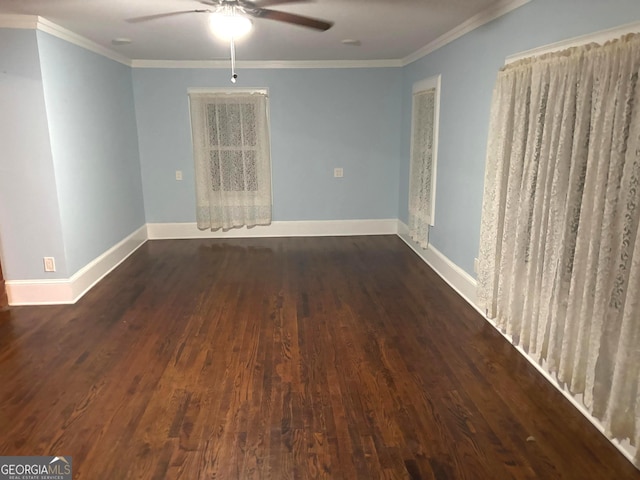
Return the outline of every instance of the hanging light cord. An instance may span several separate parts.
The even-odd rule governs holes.
[[[231,80],[232,83],[236,83],[237,75],[235,71],[235,45],[233,37],[231,37],[230,40],[231,63],[231,69],[232,73]]]

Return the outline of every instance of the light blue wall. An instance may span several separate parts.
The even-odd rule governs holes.
[[[194,222],[193,165],[186,91],[190,87],[230,87],[227,69],[130,69],[41,32],[5,29],[0,30],[0,250],[7,279],[66,278],[146,222]],[[636,0],[536,0],[484,26],[404,68],[372,69],[275,70],[241,69],[238,86],[270,89],[275,220],[407,218],[411,88],[414,82],[442,73],[442,96],[435,226],[430,234],[433,245],[470,274],[477,254],[488,122],[491,94],[497,71],[509,54],[640,19],[640,3]],[[58,272],[44,275],[42,256],[56,256]],[[340,180],[332,177],[333,167],[344,167],[345,177]],[[175,182],[175,169],[184,171],[184,181]]]
[[[10,279],[62,278],[67,276],[54,169],[51,152],[43,92],[42,79],[38,56],[36,32],[32,30],[0,29],[0,236],[2,251],[2,265],[5,278]],[[57,273],[43,273],[43,256],[54,256],[57,261]]]
[[[38,43],[55,175],[69,275],[74,273],[140,227],[145,223],[135,116],[131,68],[38,30]]]
[[[485,160],[492,89],[499,69],[509,55],[569,38],[640,20],[640,2],[635,0],[534,0],[526,5],[464,36],[441,49],[405,67],[404,72],[402,127],[402,160],[400,165],[399,218],[407,222],[407,207],[411,118],[411,90],[414,82],[438,74],[442,75],[441,107],[436,207],[436,224],[430,234],[430,242],[446,256],[469,273],[473,273],[473,259],[478,255],[480,222]]]
[[[240,69],[238,87],[268,88],[270,100],[273,194],[273,219],[277,221],[293,220],[366,219],[396,218],[398,210],[398,156],[400,152],[400,128],[402,81],[400,69],[265,69]],[[229,71],[225,69],[134,69],[134,88],[147,223],[195,221],[193,163],[187,92],[187,88],[230,88]],[[344,167],[344,179],[334,179],[333,167]],[[175,180],[175,170],[182,170],[184,175],[182,183]]]

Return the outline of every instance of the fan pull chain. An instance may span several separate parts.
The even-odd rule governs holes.
[[[232,83],[236,83],[237,75],[235,71],[235,45],[233,37],[233,35],[230,39],[231,62],[231,68],[232,72],[231,81]]]

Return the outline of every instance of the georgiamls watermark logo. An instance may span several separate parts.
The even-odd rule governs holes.
[[[69,470],[69,473],[71,468],[70,463],[65,457],[61,457],[55,456],[49,463],[49,465],[52,465],[58,462],[60,462],[63,467],[64,470]]]
[[[72,480],[72,456],[5,456],[0,458],[0,480]]]

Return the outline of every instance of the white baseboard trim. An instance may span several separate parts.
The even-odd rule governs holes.
[[[426,263],[447,283],[472,306],[479,312],[483,313],[477,303],[477,294],[476,296],[477,283],[475,279],[438,250],[430,244],[426,250],[422,248],[410,238],[408,226],[402,222],[398,220],[398,236]]]
[[[305,221],[273,222],[270,226],[235,229],[225,232],[199,231],[194,223],[178,223],[146,224],[85,266],[68,279],[48,280],[9,280],[5,282],[10,306],[30,305],[73,304],[149,239],[232,238],[262,237],[330,236],[397,234],[405,243],[509,342],[513,345],[512,339],[497,328],[494,322],[486,317],[477,303],[476,291],[477,283],[474,278],[431,245],[425,251],[410,239],[408,226],[401,221],[393,219],[374,220]],[[559,385],[556,379],[522,349],[514,345],[517,350],[600,431],[605,433],[601,423],[593,417],[577,398]],[[636,468],[640,466],[635,460],[636,449],[627,442],[610,441]]]
[[[380,219],[376,220],[294,221],[273,222],[270,226],[259,226],[249,229],[245,228],[233,229],[226,232],[218,231],[199,231],[194,223],[174,223],[146,224],[85,266],[68,279],[7,280],[5,284],[10,306],[66,304],[74,304],[97,283],[149,239],[153,240],[168,239],[221,238],[327,236],[379,235],[397,233],[398,224],[396,219]]]
[[[73,287],[74,303],[78,300],[96,284],[118,266],[147,241],[146,225],[144,225],[74,274],[70,279]]]
[[[212,231],[208,230],[202,231],[197,228],[196,223],[155,223],[147,224],[147,235],[149,240],[172,239],[223,238],[274,237],[327,236],[380,235],[387,234],[396,234],[398,226],[396,219],[375,219],[373,220],[340,220],[318,221],[274,221],[271,225],[248,228],[244,227],[231,229],[227,231]]]
[[[513,345],[516,349],[531,365],[535,367],[542,376],[554,387],[588,420],[615,446],[634,466],[640,470],[640,463],[635,459],[636,453],[636,448],[631,445],[629,441],[621,442],[615,439],[611,439],[606,433],[604,428],[600,421],[591,414],[581,401],[572,394],[565,388],[561,386],[555,377],[551,374],[522,348],[514,344],[511,337],[500,330],[492,320],[483,315],[486,321],[494,327],[507,341]]]
[[[146,225],[144,225],[81,269],[68,279],[44,280],[7,280],[5,285],[10,306],[65,304],[74,304],[97,283],[133,253],[147,240]]]
[[[477,297],[476,293],[477,283],[475,279],[431,245],[425,250],[410,238],[408,226],[403,221],[398,221],[398,236],[453,289],[471,306],[515,348],[547,381],[567,398],[576,409],[602,433],[607,436],[600,421],[591,414],[578,398],[560,385],[555,377],[551,374],[522,348],[514,344],[511,337],[500,330],[493,320],[489,319],[477,303]],[[635,466],[640,469],[640,464],[635,460],[636,450],[628,441],[620,442],[607,437],[612,444]]]
[[[9,306],[51,305],[56,304],[69,304],[74,303],[73,298],[73,289],[69,279],[37,280],[7,280],[5,283]]]

